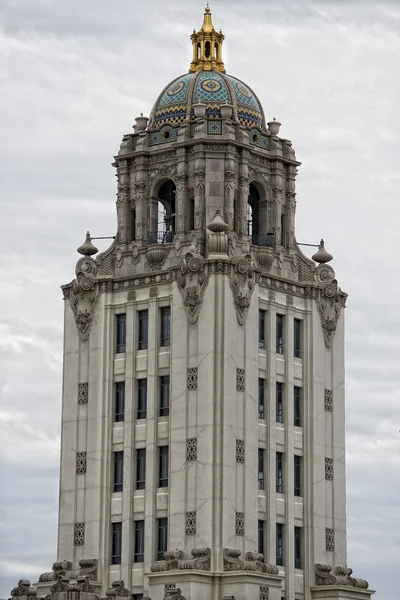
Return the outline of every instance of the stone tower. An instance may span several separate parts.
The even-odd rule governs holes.
[[[193,54],[189,72],[169,83],[159,95],[149,118],[137,117],[133,133],[125,135],[114,164],[118,180],[116,237],[110,248],[98,256],[89,236],[79,251],[75,280],[63,287],[65,302],[65,330],[58,557],[51,573],[43,574],[36,588],[42,593],[68,593],[61,578],[90,577],[92,592],[109,596],[162,599],[167,595],[190,600],[233,597],[237,600],[370,597],[365,581],[353,579],[346,566],[346,528],[344,438],[344,307],[346,296],[339,288],[322,242],[312,261],[301,252],[295,237],[295,179],[299,165],[291,142],[279,136],[280,123],[274,120],[266,124],[262,104],[249,86],[226,72],[222,57],[223,34],[215,30],[207,6],[202,28],[192,34]]]

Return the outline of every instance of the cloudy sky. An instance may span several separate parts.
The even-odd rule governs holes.
[[[20,577],[34,580],[55,561],[58,496],[59,440],[63,305],[59,286],[73,279],[77,248],[88,228],[94,236],[115,234],[115,177],[110,164],[122,138],[140,112],[148,114],[161,88],[178,75],[187,71],[191,57],[190,32],[201,25],[204,3],[200,0],[117,0],[0,0],[0,251],[0,413],[1,419],[0,598],[5,598]],[[268,121],[274,116],[282,122],[281,134],[292,140],[302,164],[298,177],[297,240],[314,244],[324,236],[340,285],[349,295],[347,314],[347,385],[348,563],[358,576],[368,578],[378,600],[397,600],[400,562],[400,388],[399,283],[395,277],[400,223],[400,115],[400,2],[387,0],[214,0],[211,5],[214,22],[226,35],[224,55],[228,72],[249,83],[261,99]]]

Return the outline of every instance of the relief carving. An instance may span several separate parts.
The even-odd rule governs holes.
[[[197,321],[200,311],[204,293],[209,277],[205,260],[202,256],[197,256],[191,253],[187,253],[181,263],[177,272],[177,280],[178,286],[182,295],[184,305],[189,322],[194,323]]]
[[[247,254],[242,258],[233,261],[232,270],[229,279],[238,321],[241,326],[245,323],[255,284],[255,276],[254,267],[251,259],[251,255]]]
[[[332,346],[337,325],[341,310],[346,304],[347,295],[339,287],[335,279],[330,279],[334,274],[333,269],[328,265],[320,265],[316,270],[315,274],[317,281],[329,281],[325,285],[321,285],[315,292],[315,297],[318,311],[320,316],[324,339],[326,347],[330,348]]]
[[[96,280],[97,272],[97,262],[89,256],[85,256],[78,260],[76,267],[76,278],[72,283],[70,295],[71,306],[75,314],[75,319],[79,334],[83,341],[87,340],[90,334],[92,322],[92,311],[98,296],[99,290]]]
[[[351,577],[353,570],[347,567],[338,567],[332,568],[332,566],[323,564],[315,564],[316,586],[349,586],[361,589],[368,589],[369,585],[366,580]]]

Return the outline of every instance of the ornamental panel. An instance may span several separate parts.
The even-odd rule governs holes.
[[[245,370],[243,369],[239,369],[238,367],[237,372],[237,391],[245,391]]]
[[[245,459],[245,444],[244,440],[238,439],[236,441],[236,462],[240,463],[244,463]]]
[[[88,403],[88,383],[86,382],[84,383],[79,383],[78,386],[78,404],[82,405]]]
[[[192,535],[196,534],[196,512],[194,511],[190,511],[186,513],[186,516],[185,531],[187,535]]]
[[[193,461],[197,460],[197,438],[189,438],[187,439],[186,450],[186,459],[189,461]]]
[[[325,389],[325,397],[324,395],[325,409],[326,411],[331,412],[333,411],[333,391],[329,389]]]
[[[77,452],[76,455],[76,474],[86,474],[87,460],[87,453],[85,452]]]
[[[85,524],[83,523],[75,523],[74,526],[74,545],[77,546],[84,545],[85,529]]]
[[[266,586],[260,586],[260,600],[268,600],[269,598],[269,588]]]
[[[334,539],[334,530],[330,528],[326,528],[326,551],[331,551],[333,552],[335,548]]]
[[[191,367],[193,368],[188,368],[187,373],[187,389],[189,390],[193,390],[197,389],[198,385],[198,368],[196,367]]]
[[[326,457],[325,460],[325,479],[328,480],[332,481],[334,478],[333,463],[333,459],[331,458]]]
[[[239,536],[243,536],[244,534],[244,513],[242,512],[236,512],[236,520],[235,527],[236,535]]]

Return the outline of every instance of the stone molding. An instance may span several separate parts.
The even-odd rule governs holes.
[[[324,564],[315,564],[316,586],[350,586],[361,589],[368,589],[369,585],[366,580],[351,577],[353,571],[351,568],[338,566],[333,568],[332,566]]]

